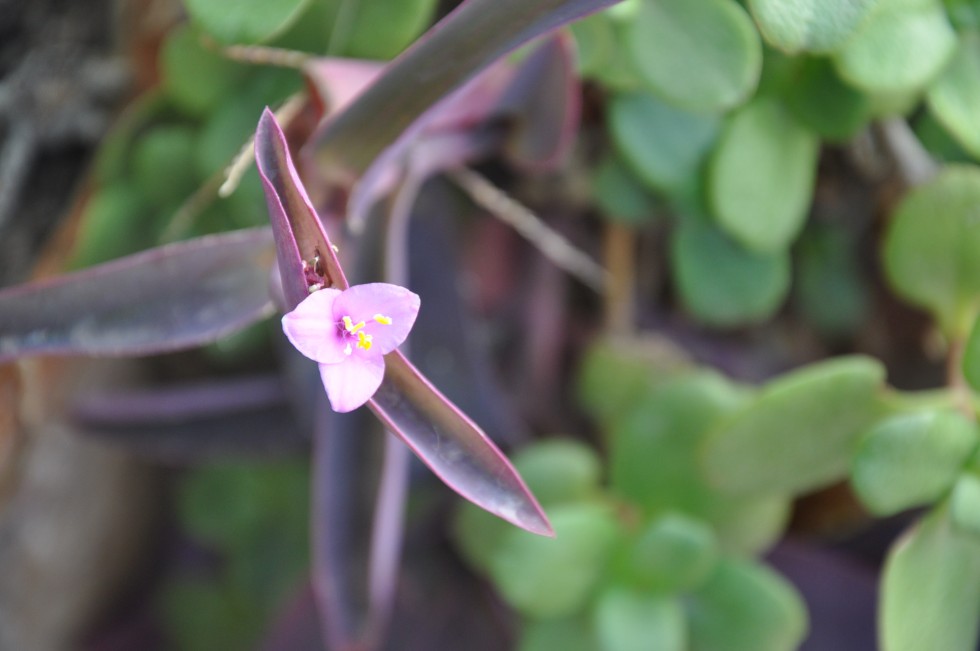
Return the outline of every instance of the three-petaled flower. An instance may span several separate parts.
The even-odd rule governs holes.
[[[325,288],[313,292],[282,319],[283,330],[291,343],[304,355],[318,362],[322,381],[332,408],[338,412],[349,412],[366,403],[376,392],[383,378],[385,366],[383,356],[404,342],[416,319],[420,304],[420,296],[400,286],[383,283],[374,283],[354,286],[344,291]]]

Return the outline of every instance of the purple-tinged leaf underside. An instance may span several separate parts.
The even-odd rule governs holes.
[[[313,142],[320,167],[327,172],[328,181],[348,184],[364,173],[384,152],[401,138],[411,138],[417,122],[423,122],[426,112],[502,56],[535,38],[581,17],[614,4],[620,0],[466,0],[387,67],[376,81],[353,100],[342,112],[326,123]]]
[[[152,249],[71,274],[29,283],[0,291],[0,362],[27,355],[50,354],[101,356],[135,356],[169,352],[207,344],[274,313],[268,290],[268,269],[273,260],[274,250],[269,229],[259,228],[214,235]]]
[[[397,433],[425,464],[449,486],[464,497],[488,511],[532,533],[551,536],[553,531],[543,511],[511,464],[485,434],[429,383],[398,350],[385,356],[386,368],[384,381],[369,404],[378,416],[393,432]]]
[[[337,259],[335,251],[309,198],[293,164],[284,135],[271,112],[267,108],[261,116],[255,138],[255,150],[256,162],[265,193],[275,242],[282,287],[289,310],[293,309],[308,296],[311,280],[317,280],[327,287],[345,290],[349,285]]]

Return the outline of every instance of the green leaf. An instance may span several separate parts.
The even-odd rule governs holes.
[[[858,266],[859,255],[854,236],[842,229],[814,223],[801,237],[797,253],[797,273],[795,287],[798,308],[807,322],[822,334],[831,337],[845,336],[854,333],[866,318],[869,306],[867,285]]]
[[[902,537],[890,552],[883,570],[879,626],[882,648],[886,651],[971,651],[976,648],[978,613],[980,609],[980,544],[973,537],[957,532],[951,525],[946,506],[936,509]]]
[[[912,507],[936,501],[951,487],[963,465],[978,443],[977,425],[956,412],[944,411],[920,411],[896,415],[876,424],[859,442],[852,466],[852,484],[860,500],[874,514],[884,516]]]
[[[758,81],[762,63],[762,51],[759,36],[748,14],[733,0],[645,0],[626,30],[626,45],[629,49],[637,72],[657,93],[676,106],[703,112],[719,112],[738,105],[751,95]]]
[[[868,97],[844,83],[839,77],[830,60],[823,58],[808,58],[803,60],[795,71],[794,78],[785,85],[787,106],[801,123],[825,140],[836,142],[848,141],[870,120],[872,107]]]
[[[600,488],[602,468],[596,453],[586,445],[569,439],[553,439],[540,442],[524,449],[513,458],[514,465],[542,506],[548,507],[571,502],[584,501],[597,495]]]
[[[246,75],[245,67],[222,57],[204,47],[197,32],[185,26],[176,29],[170,33],[161,51],[161,71],[164,87],[176,105],[191,114],[200,116],[210,113],[222,100],[234,90]]]
[[[829,52],[843,45],[853,34],[861,22],[874,7],[879,0],[749,0],[749,7],[762,34],[770,44],[790,54],[802,51],[819,52]]]
[[[634,225],[638,225],[650,222],[654,218],[655,206],[653,198],[647,193],[646,189],[627,167],[615,155],[608,155],[598,164],[593,183],[593,192],[595,200],[605,216],[612,220]]]
[[[885,373],[881,363],[869,358],[852,356],[817,363],[778,378],[769,383],[755,401],[725,420],[709,434],[703,449],[704,468],[711,481],[721,489],[741,494],[758,494],[788,492],[799,494],[826,485],[843,477],[848,467],[854,442],[879,413],[879,393]]]
[[[594,632],[589,623],[580,617],[567,619],[531,620],[525,621],[517,651],[594,651],[598,646]]]
[[[980,315],[975,320],[969,334],[964,350],[962,362],[962,371],[965,378],[968,383],[975,391],[980,392]]]
[[[424,31],[431,21],[437,4],[436,0],[373,0],[358,2],[352,18],[346,31],[349,35],[339,51],[352,58],[389,59],[396,56]]]
[[[193,23],[219,41],[229,44],[236,43],[258,43],[266,41],[280,33],[291,25],[308,5],[310,0],[237,0],[233,3],[222,0],[184,0],[184,4]]]
[[[893,216],[884,240],[883,258],[886,276],[897,293],[910,302],[931,311],[949,336],[959,339],[968,333],[980,294],[980,225],[976,218],[977,207],[980,203],[980,171],[977,167],[956,165],[944,167],[936,177],[910,192],[904,199]]]
[[[197,138],[195,130],[187,126],[177,125],[162,125],[153,128],[141,135],[135,146],[133,157],[134,182],[144,197],[154,204],[173,205],[183,202],[197,187],[200,181],[193,164],[194,154]]]
[[[663,512],[680,511],[705,520],[716,529],[721,547],[733,553],[746,554],[756,553],[772,544],[782,532],[788,514],[789,500],[783,496],[741,497],[719,492],[707,484],[698,465],[698,454],[705,436],[720,419],[744,405],[749,398],[745,389],[732,384],[712,371],[694,371],[675,375],[646,391],[615,423],[610,440],[610,481],[612,490],[639,506],[644,514],[655,516]]]
[[[586,351],[578,373],[578,397],[587,410],[596,418],[606,423],[611,423],[619,419],[636,405],[645,402],[649,390],[688,365],[681,354],[656,337],[630,337],[621,339],[613,338],[597,341]]]
[[[674,108],[646,92],[639,91],[615,94],[610,104],[608,120],[616,148],[636,174],[653,188],[669,193],[689,190],[695,186],[700,168],[719,131],[719,123],[716,117],[697,114]]]
[[[722,562],[706,585],[692,595],[689,610],[692,651],[791,651],[798,648],[807,630],[808,620],[804,603],[793,587],[784,579],[767,567],[756,562],[730,559]]]
[[[870,14],[857,33],[836,54],[835,61],[842,76],[856,87],[871,93],[893,94],[922,89],[939,73],[949,60],[955,48],[956,38],[940,2],[932,0],[879,0],[877,8]]]
[[[717,228],[693,218],[683,219],[671,240],[670,260],[680,297],[685,307],[700,321],[707,325],[722,327],[731,327],[761,322],[772,316],[783,302],[790,285],[790,262],[788,253],[781,252],[766,254],[749,251],[730,239]]]
[[[950,498],[950,516],[954,525],[965,533],[972,535],[975,539],[980,538],[980,478],[972,472],[962,473],[955,483]]]
[[[750,249],[767,252],[781,251],[789,247],[802,228],[809,208],[815,178],[818,149],[818,140],[795,121],[779,102],[770,98],[759,98],[739,110],[725,128],[710,164],[708,190],[712,210],[720,226],[734,238]]]
[[[713,571],[718,559],[718,546],[713,532],[707,523],[680,513],[667,512],[653,520],[638,536],[629,550],[629,561],[630,579],[646,590],[661,592],[686,592],[701,585]]]
[[[971,32],[963,35],[960,39],[956,53],[952,61],[943,73],[929,89],[927,95],[928,105],[938,121],[945,127],[955,140],[975,157],[980,157],[980,35]]]
[[[606,12],[599,12],[582,20],[576,21],[569,26],[576,43],[577,57],[577,64],[580,75],[586,78],[601,77],[605,71],[606,66],[612,61],[618,51],[616,34],[616,30],[613,23]]]
[[[675,599],[622,588],[610,588],[598,597],[595,607],[596,632],[602,651],[646,651],[653,648],[659,651],[685,651],[687,647],[687,630],[684,611]]]
[[[620,534],[619,525],[608,508],[593,504],[567,504],[552,509],[549,515],[556,536],[552,539],[539,536],[511,527],[499,544],[492,557],[490,569],[492,577],[501,594],[510,605],[525,616],[537,618],[563,617],[573,614],[585,605],[602,576],[613,547]]]
[[[90,266],[121,257],[148,247],[152,244],[155,230],[154,215],[141,195],[126,183],[117,183],[106,187],[91,197],[85,207],[72,255],[71,268],[76,269]]]

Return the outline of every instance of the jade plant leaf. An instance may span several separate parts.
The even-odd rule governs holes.
[[[603,592],[596,601],[594,616],[596,624],[596,634],[602,649],[606,651],[643,651],[648,648],[660,651],[684,651],[687,647],[687,628],[684,611],[679,601],[671,597],[619,587],[614,587]]]
[[[871,93],[884,94],[896,94],[918,90],[926,86],[946,65],[953,53],[956,43],[956,36],[948,21],[942,3],[937,0],[879,0],[878,4],[852,39],[835,53],[835,62],[842,76],[856,87]]]
[[[700,322],[717,327],[730,327],[761,322],[773,315],[783,302],[790,287],[790,260],[787,252],[761,253],[746,249],[715,226],[692,217],[683,219],[671,240],[671,263],[680,297],[685,307],[697,317]]]
[[[843,478],[849,465],[853,448],[858,437],[871,424],[881,409],[878,398],[884,377],[884,369],[878,361],[866,357],[852,356],[821,362],[777,378],[764,387],[758,398],[725,420],[709,434],[703,449],[703,466],[712,483],[721,489],[740,494],[803,493]]]
[[[219,0],[184,0],[184,4],[192,21],[213,37],[224,43],[256,43],[269,40],[289,27],[310,3],[310,0],[240,0],[230,4]]]
[[[964,464],[980,440],[976,425],[957,412],[945,411],[922,411],[895,415],[878,423],[864,435],[858,445],[852,466],[852,484],[859,499],[874,514],[884,516],[912,507],[936,501],[951,488]]]
[[[969,332],[980,289],[980,234],[975,221],[976,206],[980,203],[980,169],[972,165],[945,166],[935,178],[911,191],[895,211],[884,239],[883,261],[887,279],[898,294],[913,304],[928,309],[935,317],[948,335],[961,338]]]
[[[771,45],[788,53],[809,52],[829,52],[843,45],[855,32],[858,27],[880,0],[749,0],[748,5],[762,34]]]
[[[626,31],[626,40],[636,72],[657,93],[673,105],[700,112],[719,112],[734,107],[746,99],[757,86],[762,64],[762,51],[760,38],[749,16],[741,6],[732,0],[701,0],[695,3],[684,0],[643,0]]]
[[[691,649],[695,651],[785,651],[798,648],[808,628],[807,612],[801,597],[789,583],[769,568],[756,562],[730,559],[726,559],[719,565],[706,585],[692,595],[690,609]]]
[[[950,64],[935,82],[928,88],[927,99],[931,112],[957,142],[975,157],[980,157],[980,35],[972,32],[961,35],[956,53]]]
[[[751,250],[770,252],[785,250],[794,241],[804,224],[810,204],[815,180],[818,146],[816,137],[800,125],[781,103],[774,99],[765,97],[754,100],[736,113],[727,125],[715,150],[709,169],[708,194],[713,213],[721,227],[736,240]]]
[[[980,543],[972,536],[957,531],[951,524],[947,506],[942,505],[931,512],[892,547],[883,571],[879,626],[882,648],[891,651],[931,651],[937,649],[967,651],[976,648],[978,619],[977,614],[980,609]]]
[[[700,169],[719,132],[719,120],[713,116],[694,113],[672,107],[648,92],[637,91],[616,94],[610,103],[608,120],[616,147],[635,174],[654,189],[669,193],[690,190],[695,187]]]
[[[215,235],[153,249],[70,274],[0,291],[0,361],[27,355],[50,354],[119,356],[148,355],[208,344],[273,312],[268,290],[268,269],[275,256],[269,229],[255,229]]]

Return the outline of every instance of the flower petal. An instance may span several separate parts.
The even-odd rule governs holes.
[[[385,366],[383,357],[379,354],[375,355],[354,354],[342,362],[334,364],[319,364],[320,375],[332,408],[337,412],[349,412],[363,405],[374,395],[382,381]]]
[[[333,317],[333,305],[342,292],[338,290],[325,288],[310,294],[292,311],[283,316],[282,321],[283,330],[289,340],[297,350],[307,357],[324,364],[331,364],[340,362],[346,358],[344,351],[345,344]]]
[[[354,323],[365,322],[364,332],[373,336],[373,346],[383,354],[389,353],[405,340],[416,319],[420,304],[419,296],[407,289],[396,285],[384,283],[370,283],[351,287],[343,292],[333,305],[333,315],[339,321],[344,316],[350,316]],[[380,315],[385,323],[375,320],[375,315]]]

